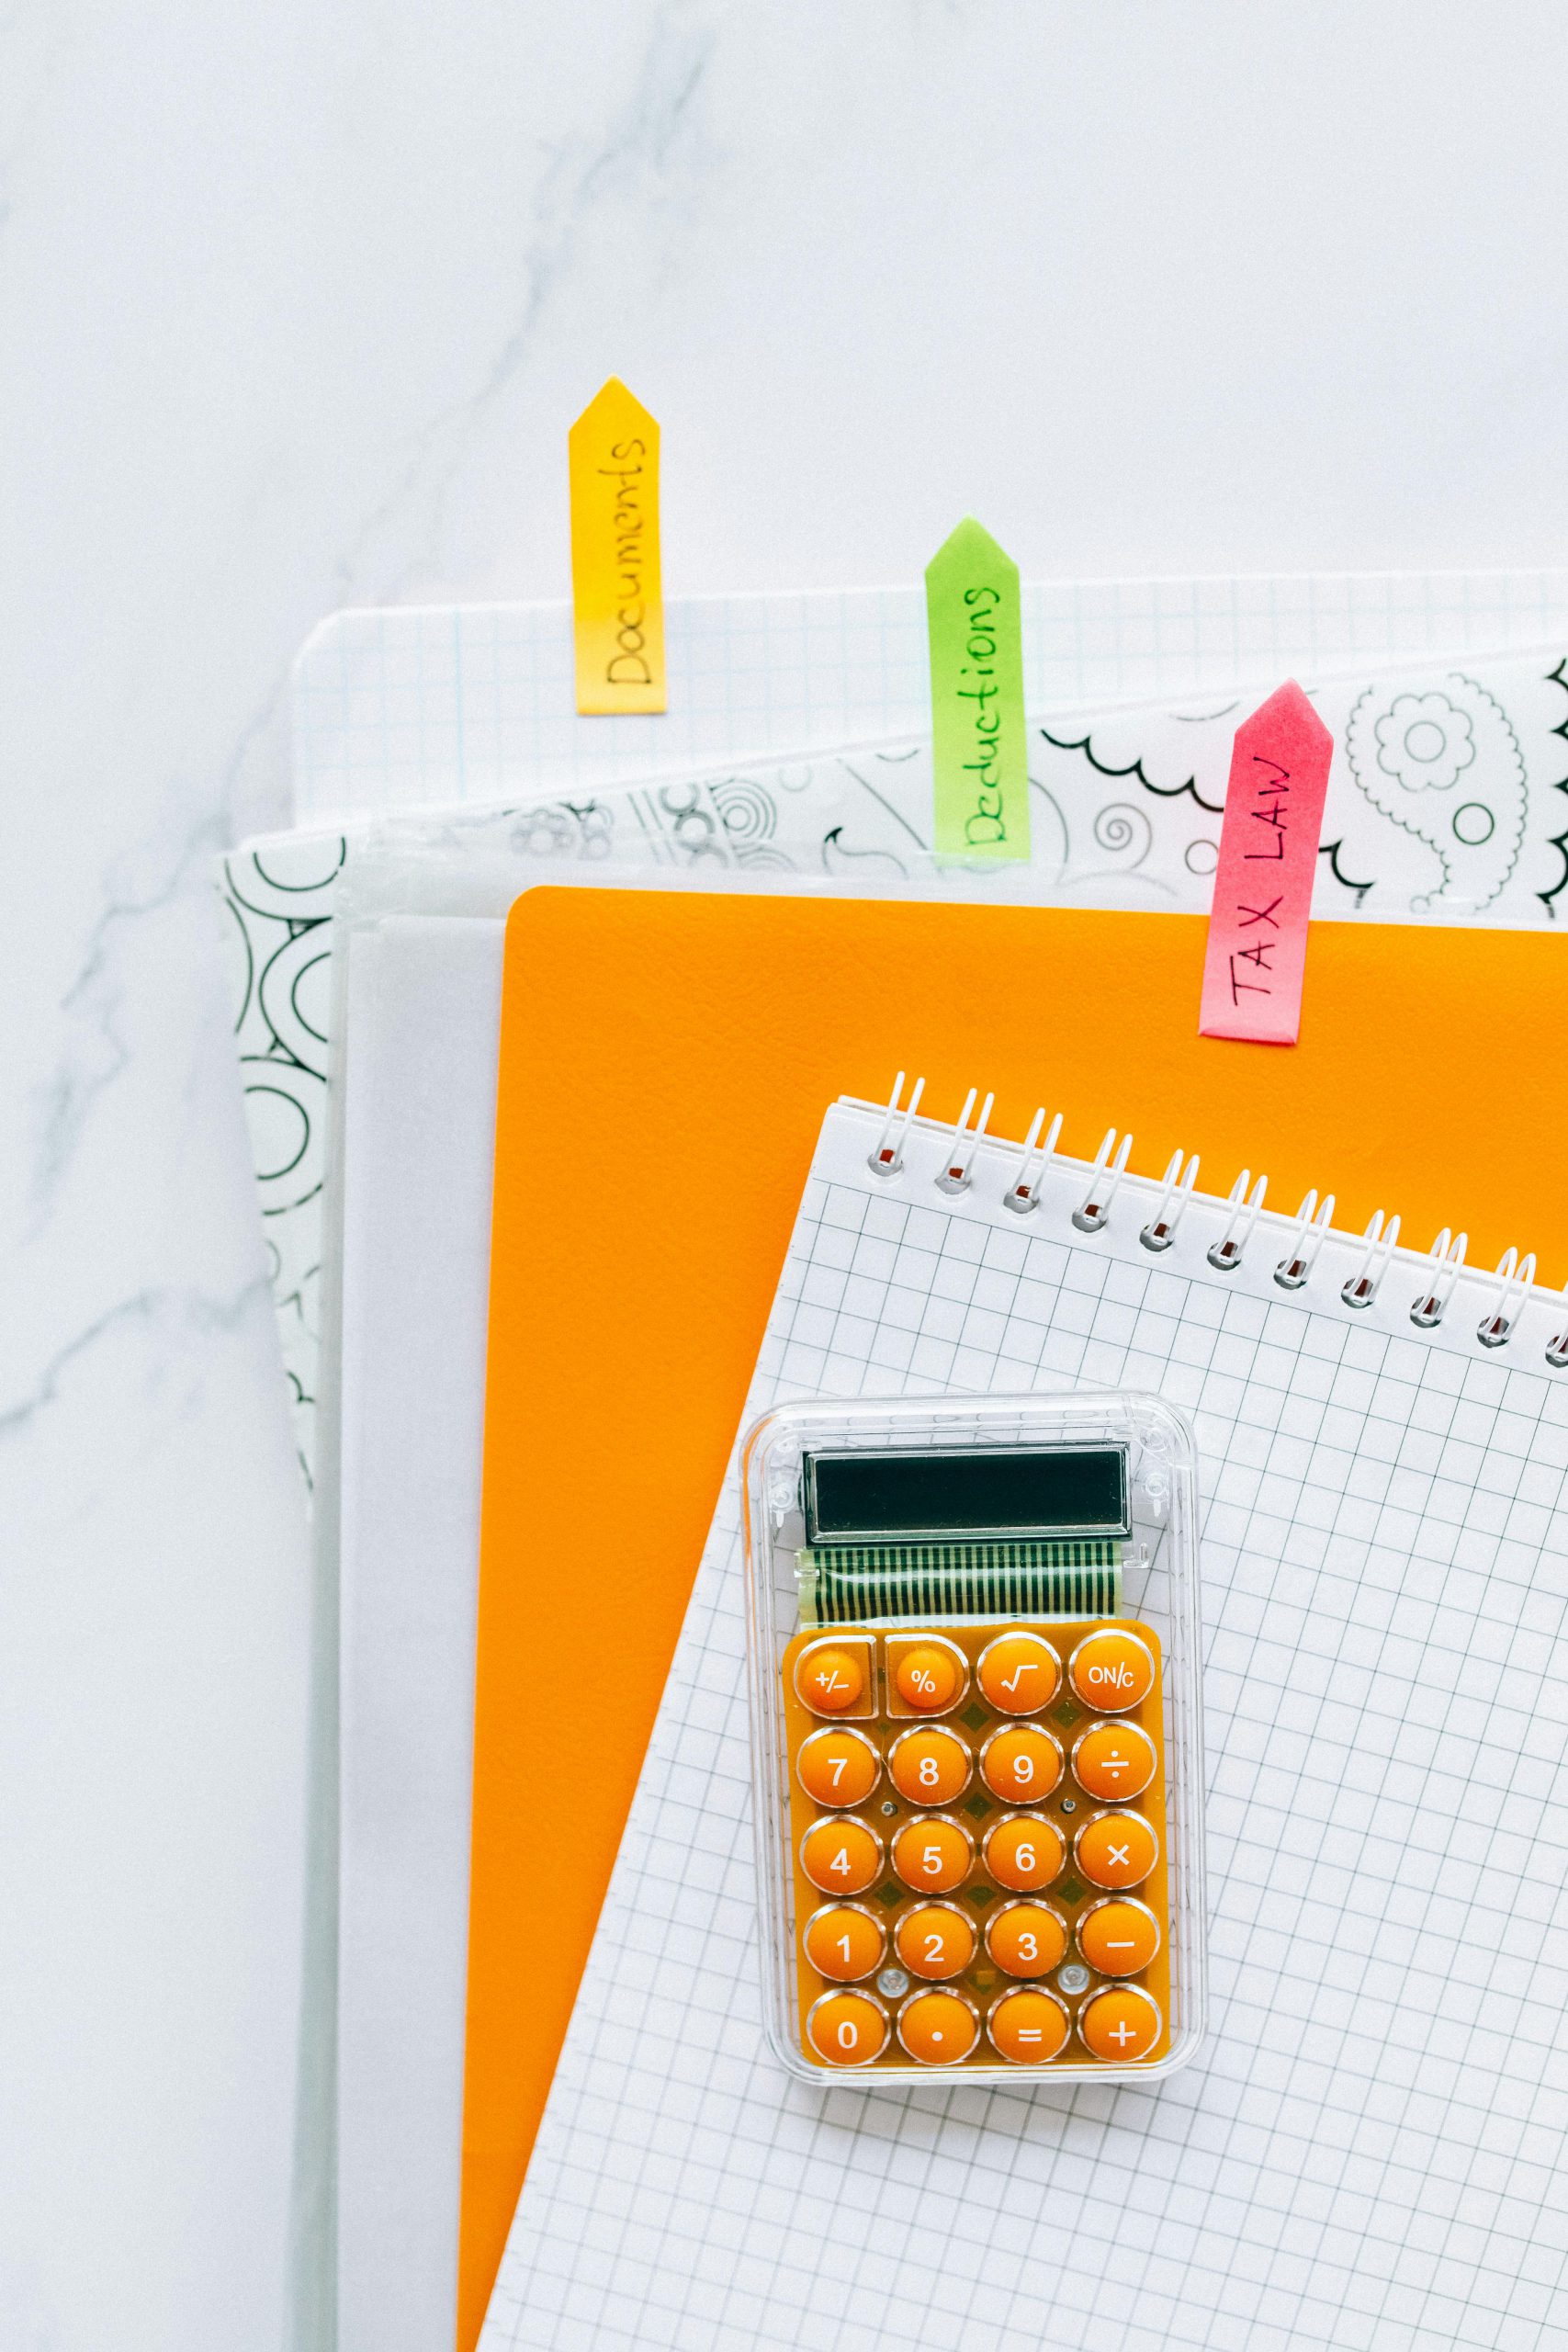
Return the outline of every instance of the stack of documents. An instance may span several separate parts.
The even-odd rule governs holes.
[[[377,2352],[448,2344],[817,2344],[887,2256],[861,2222],[884,2215],[907,2278],[852,2307],[871,2343],[951,2342],[965,2324],[1119,2341],[1531,2343],[1553,2238],[1541,2201],[1563,2161],[1556,2059],[1537,2046],[1557,1962],[1537,1939],[1543,1858],[1562,1835],[1547,1671],[1561,1630],[1562,1386],[1545,1359],[1552,1302],[1510,1303],[1532,1357],[1428,1345],[1383,1325],[1309,1315],[1282,1340],[1266,1289],[1133,1298],[1123,1260],[1066,1250],[1029,1317],[1037,1343],[921,1301],[908,1351],[891,1340],[905,1307],[866,1292],[864,1348],[843,1318],[854,1250],[806,1237],[853,1210],[835,1101],[884,1097],[906,1060],[950,1125],[970,1082],[994,1087],[1014,1154],[1037,1100],[1064,1108],[1063,1168],[1089,1162],[1108,1122],[1138,1130],[1128,1184],[1157,1179],[1174,1145],[1201,1152],[1205,1192],[1269,1159],[1280,1207],[1336,1186],[1340,1227],[1399,1209],[1418,1252],[1458,1218],[1486,1270],[1516,1241],[1562,1280],[1543,1135],[1517,1141],[1558,1007],[1554,930],[1568,878],[1568,581],[1195,582],[1025,590],[1032,854],[1027,866],[953,869],[933,858],[921,609],[912,594],[671,605],[669,718],[575,718],[564,611],[344,615],[306,650],[298,680],[299,825],[225,861],[237,1033],[322,1597],[315,2106],[302,2159],[301,2342]],[[745,1401],[874,1387],[1099,1385],[1135,1377],[1194,1411],[1209,1464],[1210,1751],[1217,1758],[1216,1946],[1230,1966],[1211,2042],[1187,2075],[1145,2093],[817,2095],[774,2069],[758,2017],[728,1458]],[[1196,985],[1232,743],[1240,718],[1294,673],[1336,739],[1314,911],[1345,952],[1313,952],[1300,1050],[1198,1044]],[[1420,1922],[1407,1854],[1429,1851],[1439,1792],[1414,1729],[1434,1716],[1474,1751],[1440,1829],[1450,1868],[1504,1751],[1430,1663],[1438,1649],[1473,1681],[1497,1657],[1528,1681],[1516,1815],[1492,1831],[1493,1908],[1514,1938],[1477,2013],[1436,1980],[1473,1986],[1480,1948],[1465,1920]],[[1391,2288],[1430,2245],[1461,2112],[1519,2139],[1414,2317]],[[615,1557],[614,1687],[592,1710],[553,1680],[561,1639],[592,1623],[594,1562]],[[1348,1952],[1382,2043],[1302,1996],[1303,1978],[1342,1991]],[[1209,2163],[1266,2119],[1292,2145],[1288,2168]],[[1385,1807],[1352,1835],[1316,1792],[1330,1768]],[[1280,1581],[1331,1573],[1313,1528],[1359,1548],[1321,1610]],[[1398,1667],[1388,1736],[1355,1724],[1380,1656]],[[1453,2021],[1454,2049],[1422,2046],[1428,2092],[1402,2057],[1416,2012]],[[581,1742],[592,1714],[595,1762],[565,1804],[548,1742]],[[1485,2038],[1501,2002],[1536,2087]],[[1331,1447],[1333,1413],[1364,1408],[1384,1430]],[[1051,2297],[1031,2267],[1058,2205],[1078,2234],[1050,2233]],[[1458,1518],[1400,1478],[1462,1484]],[[1428,925],[1483,933],[1432,963]],[[1314,2260],[1334,2278],[1328,2317],[1302,2284]],[[1303,1709],[1338,1707],[1331,1758]],[[1383,1888],[1407,1984],[1373,1915]],[[1365,2220],[1344,2221],[1347,2146]],[[1324,2188],[1312,2253],[1301,2183]],[[1377,2131],[1343,2122],[1357,2082]],[[1308,2024],[1311,2075],[1285,2075]],[[1108,2236],[1085,2215],[1144,2216]]]

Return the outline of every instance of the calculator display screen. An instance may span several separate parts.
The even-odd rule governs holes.
[[[946,1449],[919,1452],[808,1453],[804,1465],[808,1537],[816,1544],[992,1535],[1126,1535],[1129,1528],[1126,1449],[1119,1446]]]

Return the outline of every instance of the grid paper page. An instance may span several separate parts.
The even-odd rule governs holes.
[[[807,753],[930,729],[924,587],[669,599],[665,607],[670,710],[659,718],[583,718],[576,712],[570,604],[347,610],[324,620],[298,656],[292,695],[295,815],[300,825],[336,827],[357,817],[499,800],[584,794],[628,780],[693,773],[716,761],[757,759],[773,749]],[[1472,662],[1568,638],[1568,571],[1538,570],[1024,582],[1021,592],[1026,695],[1031,710],[1205,693],[1304,671],[1314,675],[1461,652]]]
[[[874,2091],[795,2084],[767,2053],[760,2017],[736,1481],[728,1478],[482,2337],[482,2347],[867,2347],[867,2352],[1034,2352],[1037,2346],[1525,2352],[1563,2341],[1568,2210],[1565,1921],[1568,1379],[1542,1363],[1559,1300],[1528,1297],[1508,1347],[1488,1354],[1474,1335],[1496,1283],[1464,1276],[1437,1332],[1411,1326],[1412,1265],[1398,1260],[1364,1315],[1338,1301],[1362,1246],[1331,1235],[1303,1294],[1272,1284],[1284,1227],[1265,1217],[1232,1278],[1205,1265],[1225,1212],[1195,1198],[1166,1258],[1138,1247],[1154,1186],[1128,1179],[1104,1234],[1073,1232],[1082,1165],[1055,1163],[1027,1221],[999,1206],[1018,1150],[982,1146],[969,1192],[948,1201],[934,1188],[947,1132],[918,1125],[895,1184],[866,1170],[882,1114],[842,1103],[829,1114],[770,1321],[746,1419],[783,1397],[1123,1385],[1157,1390],[1195,1421],[1202,1487],[1212,1996],[1210,2035],[1191,2066],[1160,2086]]]

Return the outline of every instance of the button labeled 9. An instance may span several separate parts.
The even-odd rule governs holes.
[[[980,1772],[989,1791],[1006,1804],[1028,1805],[1041,1802],[1056,1787],[1063,1771],[1062,1749],[1051,1733],[1036,1724],[1021,1724],[1003,1727],[991,1734],[980,1751]]]

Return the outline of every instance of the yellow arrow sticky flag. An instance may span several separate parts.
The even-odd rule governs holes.
[[[940,855],[1028,860],[1030,839],[1019,568],[975,518],[964,517],[927,566],[926,582],[933,728],[934,848]]]
[[[584,715],[662,713],[667,701],[660,558],[658,490],[660,435],[658,424],[618,378],[610,378],[570,430],[569,450],[577,707]]]

